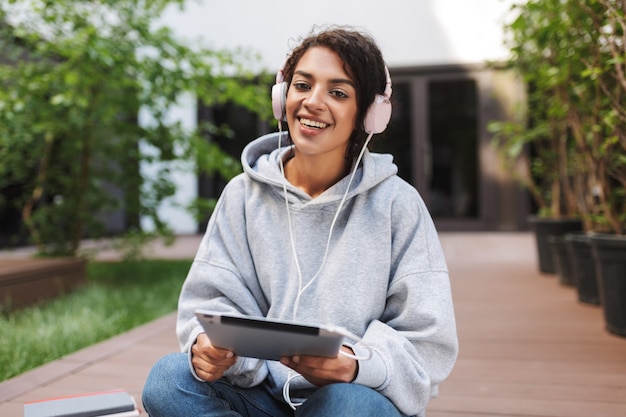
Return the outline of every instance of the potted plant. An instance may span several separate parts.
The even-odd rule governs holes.
[[[532,126],[513,135],[502,135],[507,130],[500,128],[500,146],[509,152],[517,139],[529,138],[524,142],[533,144],[539,162],[531,160],[533,169],[538,163],[545,165],[545,170],[533,172],[544,183],[538,183],[538,190],[551,193],[551,215],[555,214],[557,208],[563,207],[581,219],[582,232],[566,234],[565,240],[572,246],[576,243],[587,244],[586,253],[592,254],[593,268],[576,263],[572,269],[581,299],[582,271],[592,270],[595,274],[598,301],[603,307],[608,331],[626,336],[626,181],[626,113],[624,104],[626,96],[626,70],[623,38],[626,28],[623,4],[612,0],[531,0],[515,8],[520,13],[509,26],[512,36],[512,63],[529,83],[528,118]],[[576,255],[575,262],[582,261],[582,251],[569,250]],[[542,152],[544,143],[548,152]]]
[[[523,5],[514,5],[512,11],[518,15],[505,29],[509,35],[508,42],[511,52],[508,65],[520,74],[527,87],[527,100],[516,120],[504,122],[492,121],[488,127],[493,136],[493,142],[508,166],[509,170],[529,192],[537,208],[536,214],[529,218],[529,224],[536,237],[537,252],[540,271],[546,273],[560,272],[562,282],[570,283],[567,265],[559,255],[564,254],[565,243],[562,237],[568,232],[582,229],[574,185],[580,181],[580,173],[571,162],[574,142],[566,124],[567,109],[567,83],[572,70],[571,66],[561,64],[564,59],[564,53],[559,46],[564,32],[569,30],[559,18],[561,4],[560,0],[540,1],[535,0]]]
[[[581,96],[578,103],[572,103],[571,127],[576,137],[577,147],[584,158],[589,175],[588,180],[587,198],[582,206],[585,215],[594,262],[600,302],[602,306],[607,329],[612,333],[626,337],[626,111],[623,104],[626,98],[626,64],[624,60],[626,54],[623,38],[626,28],[625,7],[609,0],[599,0],[595,2],[587,1],[580,3],[584,13],[590,17],[591,28],[586,38],[589,42],[589,52],[584,62],[586,68],[584,74],[587,88],[577,89]]]

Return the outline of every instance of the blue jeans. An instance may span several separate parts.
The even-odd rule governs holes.
[[[301,406],[294,412],[284,401],[271,394],[264,384],[255,387],[245,388],[234,386],[223,379],[211,383],[198,381],[194,378],[189,369],[187,354],[175,353],[164,357],[154,365],[145,384],[142,398],[145,410],[150,417],[306,417],[357,417],[404,417],[386,397],[374,390],[361,385],[341,383],[327,385],[319,389]]]

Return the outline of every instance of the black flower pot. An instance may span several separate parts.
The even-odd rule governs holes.
[[[556,273],[556,268],[554,264],[552,251],[547,240],[548,236],[562,236],[567,233],[582,230],[582,223],[580,219],[566,218],[547,218],[532,216],[528,219],[531,229],[535,235],[539,266],[540,272],[554,274]]]
[[[600,301],[594,261],[592,254],[591,244],[589,236],[585,232],[574,233],[568,233],[564,236],[570,260],[571,271],[577,290],[578,299],[580,302],[595,305],[599,305]]]
[[[620,236],[601,234],[591,234],[590,239],[596,270],[600,300],[603,308],[607,331],[626,338],[626,236]]]
[[[558,274],[560,283],[567,286],[575,286],[575,282],[571,262],[571,258],[567,248],[567,244],[565,239],[565,235],[559,236],[551,235],[546,237],[552,254],[553,263],[555,271]]]

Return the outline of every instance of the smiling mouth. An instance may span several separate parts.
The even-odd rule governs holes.
[[[326,123],[315,121],[308,119],[304,118],[300,118],[299,121],[301,124],[307,127],[318,129],[322,129],[328,126],[328,124]]]

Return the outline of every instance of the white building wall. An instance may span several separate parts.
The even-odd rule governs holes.
[[[307,34],[314,25],[337,24],[354,26],[372,34],[378,42],[390,67],[437,64],[482,62],[487,59],[503,59],[507,53],[503,46],[502,25],[513,0],[318,0],[314,2],[298,0],[188,0],[185,11],[171,9],[164,17],[164,21],[184,37],[193,40],[199,39],[211,46],[232,48],[241,46],[258,51],[262,56],[265,67],[271,70],[277,69],[297,39]]]
[[[480,63],[489,60],[503,60],[509,55],[503,44],[503,25],[509,17],[509,10],[514,0],[320,0],[313,1],[287,0],[188,0],[183,11],[173,7],[164,14],[163,22],[188,41],[199,42],[214,48],[244,48],[260,53],[262,70],[276,71],[292,48],[316,25],[349,25],[368,32],[377,40],[389,67],[469,63]],[[194,233],[195,223],[182,207],[197,196],[196,180],[187,172],[181,172],[174,178],[179,187],[174,202],[163,205],[162,213],[176,233]],[[190,103],[187,109],[176,109],[177,117],[188,119],[195,116],[195,107]]]

